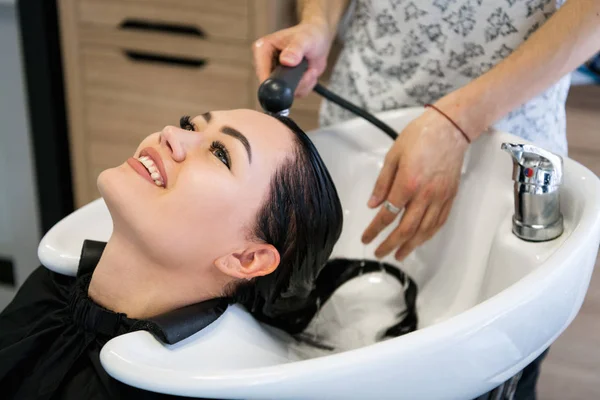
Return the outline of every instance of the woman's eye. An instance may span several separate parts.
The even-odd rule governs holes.
[[[194,131],[195,129],[195,127],[191,120],[190,116],[182,116],[180,119],[180,125],[181,129],[184,129],[190,131]]]
[[[228,161],[226,155],[222,150],[219,149],[214,152],[215,156],[221,160],[224,164],[228,166]]]
[[[231,167],[230,157],[229,154],[227,150],[222,143],[218,142],[213,142],[211,146],[211,152],[222,162],[230,169]]]

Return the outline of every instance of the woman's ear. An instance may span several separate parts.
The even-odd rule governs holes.
[[[276,269],[280,261],[280,257],[279,253],[275,247],[269,244],[263,244],[253,243],[241,251],[226,255],[215,260],[215,266],[222,272],[227,275],[240,279],[249,280],[255,277],[268,275]]]

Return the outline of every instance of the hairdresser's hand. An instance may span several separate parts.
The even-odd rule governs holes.
[[[273,55],[276,51],[281,50],[279,61],[283,65],[296,67],[305,56],[308,61],[308,68],[301,80],[295,92],[296,97],[303,97],[309,94],[317,82],[318,77],[324,72],[333,38],[330,28],[325,22],[314,21],[301,23],[293,27],[275,32],[259,39],[255,42],[253,48],[254,62],[258,79],[261,83],[268,78],[272,70]]]
[[[400,209],[404,209],[397,226],[375,251],[375,256],[379,258],[387,256],[395,249],[395,259],[402,260],[415,248],[433,236],[446,221],[458,189],[464,155],[468,146],[466,139],[451,123],[436,111],[428,108],[424,113],[409,124],[401,133],[387,154],[368,205],[372,208],[380,206],[387,200]],[[386,227],[398,219],[398,216],[382,206],[378,213],[364,233],[362,239],[365,244],[370,243]]]

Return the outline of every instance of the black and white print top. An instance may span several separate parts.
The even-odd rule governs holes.
[[[447,94],[463,86],[487,71],[509,55],[549,18],[565,1],[559,0],[354,0],[352,17],[343,36],[344,47],[334,68],[329,87],[332,91],[370,111],[377,112],[432,103]],[[570,83],[569,74],[545,91],[516,109],[495,123],[494,127],[517,135],[562,155],[567,155],[565,103]],[[354,115],[325,100],[321,106],[320,123],[324,126],[354,117]]]

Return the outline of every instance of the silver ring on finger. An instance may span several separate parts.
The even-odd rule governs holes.
[[[390,212],[396,215],[400,213],[401,209],[397,207],[390,202],[386,200],[384,203],[384,207]]]

